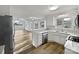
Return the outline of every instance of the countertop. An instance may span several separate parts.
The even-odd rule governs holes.
[[[65,34],[69,35],[73,35],[77,36],[79,35],[75,33],[65,32],[54,30],[48,29],[50,30],[36,30],[32,32],[44,33],[42,32],[48,32],[48,33],[52,32],[62,34],[63,34],[67,35]]]

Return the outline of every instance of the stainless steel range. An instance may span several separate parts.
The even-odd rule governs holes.
[[[65,54],[79,54],[79,36],[73,35],[69,35],[66,40],[65,47]]]

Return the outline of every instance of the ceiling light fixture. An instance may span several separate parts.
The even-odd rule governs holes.
[[[68,21],[72,18],[64,18],[65,21]]]
[[[49,6],[49,10],[54,10],[58,9],[58,6]]]
[[[66,14],[62,14],[64,15],[59,15],[58,18],[67,17],[69,16]]]

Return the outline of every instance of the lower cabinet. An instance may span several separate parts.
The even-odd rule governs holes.
[[[69,34],[62,34],[62,32],[59,36],[60,42],[61,44],[65,44],[66,40],[66,39]]]
[[[33,37],[32,42],[33,46],[38,47],[41,45],[42,45],[42,34],[38,32],[33,32],[32,35],[32,39]]]
[[[32,34],[33,38],[32,36],[33,39],[32,40],[33,46],[38,47],[41,45],[45,44],[46,42],[47,44],[48,38],[48,32],[47,31],[41,32],[37,31],[39,32],[35,31],[37,32],[33,32]]]
[[[49,32],[48,35],[48,41],[51,42],[59,42],[59,38],[58,34],[53,32]]]
[[[66,38],[68,35],[66,34],[54,32],[49,32],[48,35],[48,41],[51,42],[56,42],[60,44],[63,44],[64,46]]]

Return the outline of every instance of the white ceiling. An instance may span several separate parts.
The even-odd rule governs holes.
[[[48,14],[48,6],[46,5],[21,5],[17,6],[10,6],[11,8],[11,14],[15,16],[30,17],[40,17]]]
[[[73,12],[76,8],[78,6],[70,5],[59,5],[59,8],[57,10],[53,11],[49,11],[48,6],[49,5],[16,5],[14,6],[10,6],[11,8],[11,14],[15,16],[19,16],[22,17],[20,16],[25,17],[40,17],[51,14],[56,15],[60,15],[61,14]]]
[[[72,12],[77,8],[75,7],[79,7],[78,6],[72,5],[59,5],[59,8],[57,10],[53,11],[49,11],[48,9],[48,5],[13,5],[9,6],[0,6],[0,14],[3,14],[1,13],[6,14],[10,14],[17,17],[25,17],[23,18],[28,17],[41,17],[52,14],[53,15],[58,15]]]

